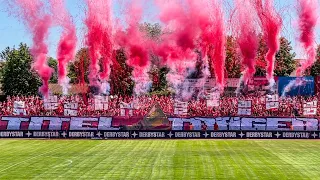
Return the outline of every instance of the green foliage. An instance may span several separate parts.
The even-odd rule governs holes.
[[[225,63],[227,76],[225,77],[232,78],[240,78],[241,74],[241,60],[240,56],[237,51],[237,44],[235,38],[231,37],[233,36],[229,36],[227,37],[226,46],[226,56]]]
[[[317,50],[316,62],[313,65],[313,66],[306,71],[306,75],[316,76],[320,76],[320,45],[318,45]]]
[[[290,42],[286,39],[287,38],[282,37],[280,39],[280,49],[276,56],[275,71],[274,69],[275,76],[290,76],[290,75],[296,68],[296,62],[294,58],[295,58],[296,54],[293,52],[292,51],[293,49]]]
[[[111,66],[110,78],[110,82],[111,94],[116,95],[131,96],[133,93],[134,86],[134,82],[132,78],[132,74],[133,68],[126,64],[127,59],[126,55],[123,49],[119,49],[114,52],[115,58],[115,60]]]
[[[38,89],[41,84],[41,82],[35,72],[31,71],[32,56],[31,55],[29,49],[26,44],[21,43],[18,49],[14,48],[6,48],[3,52],[2,50],[1,56],[5,61],[4,67],[1,70],[2,79],[1,77],[2,91],[7,95],[34,95],[38,94]]]
[[[74,62],[70,63],[68,67],[68,76],[70,79],[70,83],[76,84],[83,83],[89,83],[88,77],[89,73],[89,68],[90,60],[87,48],[81,48],[76,54],[76,56]]]
[[[290,75],[296,68],[296,62],[294,58],[296,54],[292,52],[293,49],[290,42],[285,38],[281,36],[280,41],[280,49],[276,54],[276,59],[274,73],[275,76],[290,76]],[[255,76],[266,76],[266,72],[267,62],[265,58],[268,49],[267,45],[265,41],[261,35],[259,43],[259,47],[256,60],[256,72]]]
[[[265,58],[268,51],[268,47],[265,40],[264,39],[262,35],[260,35],[259,38],[259,45],[256,60],[256,71],[255,76],[261,77],[266,76],[266,72],[267,62]]]
[[[48,63],[49,67],[51,67],[54,71],[52,74],[51,79],[50,77],[49,83],[53,83],[54,84],[58,83],[58,66],[57,68],[58,63],[57,60],[51,57],[48,59]]]
[[[162,33],[162,29],[160,24],[158,23],[153,24],[149,23],[145,23],[141,25],[140,26],[140,30],[146,32],[147,36],[152,39],[158,41],[156,40],[160,40],[160,37]]]

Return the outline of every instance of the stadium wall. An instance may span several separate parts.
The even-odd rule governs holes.
[[[72,138],[117,139],[150,139],[154,138],[161,139],[205,139],[228,138],[263,138],[304,139],[316,139],[320,138],[319,123],[319,118],[279,117],[210,117],[194,117],[190,118],[170,117],[165,119],[149,119],[141,117],[124,118],[122,117],[41,117],[33,116],[31,117],[1,117],[0,126],[0,138]]]

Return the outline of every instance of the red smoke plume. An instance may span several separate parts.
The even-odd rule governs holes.
[[[89,49],[89,54],[91,62],[90,65],[90,71],[89,78],[91,86],[95,86],[100,88],[101,84],[98,79],[104,81],[108,80],[112,53],[112,41],[111,32],[112,28],[111,17],[111,0],[86,0],[88,6],[87,17],[85,21],[86,27],[87,25],[86,43]],[[103,70],[99,77],[100,68],[99,65],[99,60],[101,59]]]
[[[298,3],[299,7],[298,8],[298,15],[299,29],[300,33],[299,40],[303,46],[304,50],[307,54],[307,59],[306,61],[302,63],[301,67],[298,68],[296,72],[297,76],[302,76],[304,72],[308,67],[312,66],[316,59],[315,36],[315,28],[317,23],[318,15],[317,10],[318,12],[318,5],[317,0],[299,0]]]
[[[238,35],[237,39],[239,47],[242,57],[242,63],[245,68],[245,73],[244,71],[243,78],[244,84],[247,84],[249,79],[252,78],[255,72],[255,59],[258,47],[258,43],[257,28],[255,24],[254,23],[254,19],[255,17],[253,12],[254,12],[252,5],[248,0],[236,0],[237,14],[237,19],[236,19],[238,23],[237,31]]]
[[[76,31],[75,25],[73,24],[71,16],[65,8],[64,4],[64,0],[50,0],[52,15],[53,13],[53,21],[58,24],[56,25],[62,26],[63,30],[59,43],[58,48],[57,54],[58,64],[58,73],[59,83],[62,87],[63,90],[63,94],[67,94],[69,81],[67,77],[67,69],[68,63],[72,61],[73,60],[75,56],[77,40]]]
[[[33,44],[31,48],[31,54],[33,55],[34,61],[33,66],[32,64],[33,69],[37,72],[42,80],[43,86],[39,89],[43,96],[47,96],[49,91],[48,87],[48,83],[52,73],[52,69],[47,65],[47,58],[48,48],[46,42],[45,42],[48,36],[48,31],[51,25],[51,17],[45,13],[45,9],[43,3],[39,0],[15,0],[15,2],[19,8],[19,14],[22,18],[28,29],[32,35]]]
[[[147,73],[149,69],[150,65],[150,55],[153,44],[152,40],[147,37],[147,33],[141,26],[141,21],[143,13],[142,6],[142,1],[133,1],[126,6],[126,8],[128,11],[126,15],[126,23],[127,27],[123,27],[119,26],[115,35],[115,39],[117,46],[124,48],[126,52],[128,59],[127,64],[133,67],[133,78],[135,81],[135,93],[139,94],[147,91],[148,86],[150,80]]]
[[[194,1],[190,0],[183,2],[177,0],[167,1],[165,2],[158,0],[157,4],[160,10],[160,21],[165,25],[164,34],[162,37],[162,42],[157,48],[156,52],[161,57],[164,64],[168,64],[171,70],[184,77],[188,74],[184,71],[187,67],[194,68],[194,63],[196,58],[195,49],[201,50],[202,53],[211,57],[212,63],[214,65],[215,75],[218,84],[223,88],[225,82],[224,77],[225,45],[225,32],[223,15],[221,3],[215,1],[205,0]],[[169,77],[170,82],[177,84],[177,76]]]
[[[255,7],[258,14],[260,20],[260,24],[263,31],[264,38],[266,41],[268,47],[268,51],[266,55],[266,59],[268,64],[267,71],[267,79],[271,82],[274,78],[273,74],[274,70],[275,62],[275,56],[277,52],[280,48],[280,40],[279,38],[282,25],[282,21],[281,17],[276,11],[273,5],[273,0],[265,0],[263,4],[262,0],[255,0]]]

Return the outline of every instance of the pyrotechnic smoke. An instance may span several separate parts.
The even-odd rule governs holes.
[[[165,25],[164,34],[162,37],[162,42],[157,48],[156,53],[162,58],[162,62],[170,67],[171,71],[169,72],[168,79],[170,83],[174,85],[175,90],[184,81],[188,74],[187,69],[194,69],[197,55],[194,50],[196,49],[200,50],[203,54],[210,56],[215,72],[215,76],[219,86],[223,89],[224,83],[225,40],[225,31],[221,3],[215,1],[205,0],[194,1],[190,0],[183,2],[177,0],[165,1],[157,0],[157,4],[160,10],[160,16],[159,14],[160,21]],[[179,94],[187,94],[183,92]]]
[[[313,65],[315,61],[316,54],[315,41],[315,30],[317,22],[318,16],[318,5],[317,0],[298,0],[298,21],[299,29],[300,33],[299,40],[303,47],[307,55],[307,57],[306,61],[302,63],[301,67],[298,68],[296,72],[297,76],[302,76],[306,69]]]
[[[276,11],[273,5],[273,0],[265,0],[263,4],[262,0],[254,0],[255,2],[254,4],[260,20],[260,24],[263,32],[263,35],[268,47],[268,51],[266,55],[266,59],[268,64],[267,71],[267,78],[269,81],[269,87],[273,87],[274,82],[274,77],[273,75],[275,63],[275,56],[278,51],[279,51],[280,47],[280,33],[282,25],[282,21],[281,17]]]
[[[142,6],[142,1],[132,1],[132,3],[127,4],[126,8],[128,11],[126,15],[126,22],[127,28],[119,26],[117,29],[117,32],[115,38],[116,43],[119,47],[123,47],[126,51],[127,56],[129,60],[127,62],[129,66],[133,67],[133,72],[132,76],[135,82],[134,92],[138,95],[147,92],[150,87],[151,83],[149,78],[148,71],[150,67],[150,52],[152,45],[152,41],[147,37],[147,33],[142,27],[140,23],[142,18],[143,13]]]
[[[59,83],[62,88],[63,92],[64,95],[68,94],[69,84],[69,79],[67,76],[67,69],[68,63],[72,61],[74,59],[76,50],[77,38],[76,33],[76,29],[71,17],[71,16],[65,8],[64,4],[64,0],[50,0],[51,9],[53,16],[53,20],[55,23],[63,28],[62,34],[59,42],[57,54],[58,64],[58,73]]]
[[[86,26],[87,26],[86,43],[89,49],[89,54],[91,62],[90,65],[90,72],[89,77],[90,85],[97,87],[102,91],[100,79],[104,84],[108,80],[109,76],[110,67],[112,54],[112,34],[111,11],[111,0],[86,0],[88,8],[87,15],[85,22]],[[100,58],[102,62],[103,72],[99,74],[100,70],[99,63]]]
[[[255,59],[258,47],[258,43],[257,28],[254,20],[255,17],[253,12],[254,12],[252,5],[249,0],[236,0],[237,19],[236,19],[238,23],[237,26],[236,30],[238,34],[237,36],[237,40],[240,51],[242,58],[242,63],[245,69],[239,84],[245,83],[244,84],[246,86],[250,78],[252,78],[255,72]]]
[[[295,74],[299,77],[304,75],[303,74],[307,68],[311,67],[314,63],[316,59],[315,37],[315,28],[317,23],[318,15],[317,11],[318,9],[318,5],[316,0],[298,0],[298,22],[300,33],[299,40],[303,47],[307,55],[307,59],[301,65],[297,70]],[[285,90],[282,95],[283,96],[293,88],[299,85],[299,81],[297,80],[292,80],[285,88]]]
[[[49,89],[48,88],[48,83],[52,73],[52,69],[47,65],[47,58],[48,48],[46,42],[45,42],[48,36],[48,31],[51,25],[51,17],[45,12],[45,8],[43,3],[39,0],[16,0],[12,1],[19,7],[18,15],[22,18],[28,29],[32,35],[33,44],[31,48],[31,54],[33,55],[34,61],[32,67],[39,75],[42,80],[43,86],[39,89],[43,96],[48,96]]]
[[[197,7],[197,9],[193,9],[193,16],[198,14],[198,19],[201,30],[201,39],[202,49],[207,49],[207,55],[210,57],[211,63],[214,67],[214,72],[219,91],[223,91],[225,83],[224,71],[225,69],[225,60],[226,54],[225,50],[226,38],[223,10],[221,2],[217,1],[209,1],[205,0],[200,3],[200,1],[190,1],[194,3],[190,5],[193,7]]]

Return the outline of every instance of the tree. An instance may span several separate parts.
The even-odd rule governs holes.
[[[296,68],[296,62],[294,58],[296,54],[292,52],[293,49],[290,42],[285,38],[281,36],[280,41],[280,50],[276,53],[276,57],[274,73],[275,76],[290,76],[290,75]],[[256,72],[255,76],[266,76],[266,70],[267,62],[265,58],[268,48],[266,43],[264,39],[260,35],[259,48],[257,53],[256,64]]]
[[[89,76],[89,67],[90,61],[88,52],[88,48],[81,48],[76,54],[74,62],[70,63],[68,67],[69,71],[68,72],[68,76],[70,79],[70,83],[77,84],[82,84],[89,83],[88,74]]]
[[[286,38],[282,37],[280,39],[280,49],[276,55],[276,60],[274,74],[275,72],[275,76],[290,76],[292,72],[296,69],[296,62],[294,58],[295,58],[296,54],[293,52],[292,51],[293,49],[290,42],[286,39]]]
[[[166,77],[170,69],[166,66],[161,65],[160,60],[160,58],[151,52],[150,51],[151,67],[151,68],[149,72],[150,78],[152,82],[152,85],[150,90],[150,94],[167,95],[171,93],[168,90],[168,83]],[[156,42],[159,42],[161,37],[162,33],[161,25],[157,23],[153,24],[149,23],[144,23],[144,24],[140,26],[140,29],[145,32],[150,39]]]
[[[131,96],[133,93],[134,86],[134,82],[132,78],[132,74],[133,68],[126,64],[127,58],[123,48],[118,50],[114,51],[114,60],[112,66],[111,64],[110,81],[110,94],[117,95],[126,95]]]
[[[241,74],[241,59],[239,54],[237,51],[237,45],[236,41],[232,36],[228,36],[227,38],[226,45],[226,57],[225,61],[226,71],[227,76],[225,77],[234,78],[240,78]],[[210,60],[209,62],[211,62]]]
[[[313,67],[308,68],[308,69],[305,74],[306,75],[315,76],[313,77],[318,76],[320,76],[320,45],[318,45],[317,50],[316,62],[311,66]]]
[[[262,77],[262,76],[266,76],[266,72],[267,62],[265,58],[266,56],[267,51],[268,53],[268,48],[265,40],[261,34],[259,37],[259,45],[256,60],[256,69],[255,76]]]
[[[1,79],[2,87],[2,91],[7,95],[13,96],[14,95],[38,95],[38,90],[41,84],[41,82],[39,78],[33,70],[31,70],[32,57],[29,50],[28,45],[21,43],[18,49],[14,48],[7,48],[2,52],[1,56],[5,61],[4,67],[1,70],[2,77]]]
[[[54,83],[54,84],[58,83],[58,71],[57,64],[58,66],[57,60],[51,57],[48,59],[48,63],[49,67],[51,67],[54,71],[52,74],[51,79],[50,77],[49,83]]]

